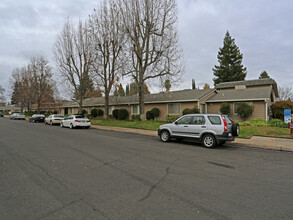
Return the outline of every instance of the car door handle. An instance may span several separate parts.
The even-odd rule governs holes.
[[[201,126],[202,128],[206,128],[206,126]]]
[[[185,126],[183,127],[187,127],[189,126]]]

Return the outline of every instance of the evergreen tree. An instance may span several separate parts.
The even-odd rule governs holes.
[[[123,87],[121,83],[120,84],[118,90],[118,95],[121,96],[125,96],[125,92]]]
[[[168,78],[168,80],[166,80],[164,85],[167,92],[169,92],[171,87],[171,82]]]
[[[271,78],[270,77],[266,71],[264,71],[260,74],[259,79]]]
[[[238,47],[235,43],[235,39],[233,39],[230,35],[228,31],[227,32],[224,39],[224,43],[223,47],[219,49],[218,56],[217,56],[219,64],[219,66],[215,65],[214,69],[213,70],[215,77],[213,80],[215,85],[216,84],[223,82],[240,81],[245,80],[246,74],[247,74],[246,67],[243,67],[242,62],[243,56],[244,55],[240,53],[240,51]]]
[[[126,96],[129,96],[130,92],[129,85],[128,83],[126,86]]]
[[[192,79],[192,87],[193,91],[195,88],[196,90],[195,79]]]

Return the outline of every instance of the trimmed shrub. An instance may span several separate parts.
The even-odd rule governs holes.
[[[113,117],[116,119],[118,119],[118,117],[119,109],[114,109],[112,112]]]
[[[140,120],[140,115],[138,114],[134,114],[132,115],[131,116],[131,120],[134,121],[140,121],[141,119]]]
[[[284,110],[287,109],[291,109],[292,112],[293,110],[293,102],[289,101],[279,101],[274,103],[270,106],[272,111],[273,117],[273,118],[278,119],[284,120]]]
[[[183,115],[190,114],[192,113],[192,109],[186,108],[185,108],[182,113]]]
[[[104,111],[102,109],[98,109],[97,111],[97,115],[98,117],[102,117],[104,115]]]
[[[53,114],[57,114],[57,111],[55,110],[54,109]]]
[[[87,111],[86,110],[82,110],[82,114],[84,117],[87,113]]]
[[[129,114],[127,110],[125,109],[120,109],[118,112],[118,119],[120,120],[124,120],[128,119]]]
[[[240,116],[242,120],[244,120],[250,116],[251,116],[253,111],[254,107],[246,103],[239,103],[237,110],[236,108],[236,113]]]
[[[287,123],[286,123],[283,121],[279,119],[272,119],[274,120],[270,120],[268,123],[270,127],[275,127],[286,128],[288,127]]]
[[[174,122],[176,120],[180,117],[180,115],[174,114],[168,114],[166,117],[166,121],[170,123]]]
[[[220,110],[221,114],[225,115],[229,115],[231,112],[231,108],[230,104],[226,103],[222,103],[220,107]]]
[[[258,118],[260,119],[254,119],[250,121],[250,125],[252,126],[263,127],[268,127],[269,125],[267,124],[269,123],[264,120],[264,119]]]
[[[192,107],[192,112],[193,114],[197,114],[201,112],[200,111],[196,106],[193,108]]]
[[[150,111],[154,119],[158,117],[160,113],[160,112],[159,108],[155,108],[157,107],[153,108],[152,107],[151,111]]]
[[[153,120],[154,118],[154,117],[151,111],[147,111],[146,114],[146,119],[149,120]]]
[[[94,119],[95,118],[98,116],[98,110],[95,108],[91,110],[91,115]]]

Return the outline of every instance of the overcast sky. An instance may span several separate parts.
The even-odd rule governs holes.
[[[202,88],[205,82],[213,85],[213,75],[212,68],[218,64],[217,55],[219,48],[223,46],[223,38],[228,29],[243,54],[243,64],[247,69],[247,79],[257,79],[262,71],[266,70],[271,77],[275,79],[279,86],[293,86],[293,0],[287,0],[201,0],[178,0],[179,14],[179,30],[180,40],[184,51],[186,63],[186,71],[183,77],[182,86],[172,87],[171,90],[191,88],[191,79],[194,78],[198,87]],[[26,65],[31,57],[41,55],[48,59],[53,67],[52,48],[56,35],[60,31],[67,16],[76,21],[80,18],[84,20],[99,3],[99,0],[93,1],[85,0],[0,0],[0,84],[9,91],[9,77],[14,68]],[[157,87],[149,84],[151,91],[156,91]]]

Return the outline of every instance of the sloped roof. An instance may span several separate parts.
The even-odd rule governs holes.
[[[238,85],[244,85],[247,87],[255,86],[272,85],[275,93],[278,98],[278,93],[277,84],[274,79],[268,78],[266,78],[264,79],[246,80],[242,81],[226,82],[220,83],[215,86],[216,89],[233,88]]]
[[[270,99],[272,91],[272,87],[261,87],[259,88],[249,88],[236,90],[234,89],[221,90],[217,92],[217,94],[212,97],[208,100],[205,102],[218,102],[237,101],[257,100],[261,100]]]
[[[187,90],[175,91],[169,92],[165,92],[153,94],[146,94],[144,100],[146,104],[151,103],[155,103],[176,102],[182,102],[197,101],[203,98],[214,91],[213,89],[201,90],[194,89],[196,90],[194,90],[191,89]],[[111,96],[109,102],[110,105],[134,104],[139,104],[139,98],[137,94],[136,95],[130,96]],[[97,98],[93,98],[85,99],[83,105],[84,107],[95,106],[100,106],[104,105],[104,97],[99,97]],[[65,102],[62,107],[78,107],[78,103],[71,101],[69,102]]]

